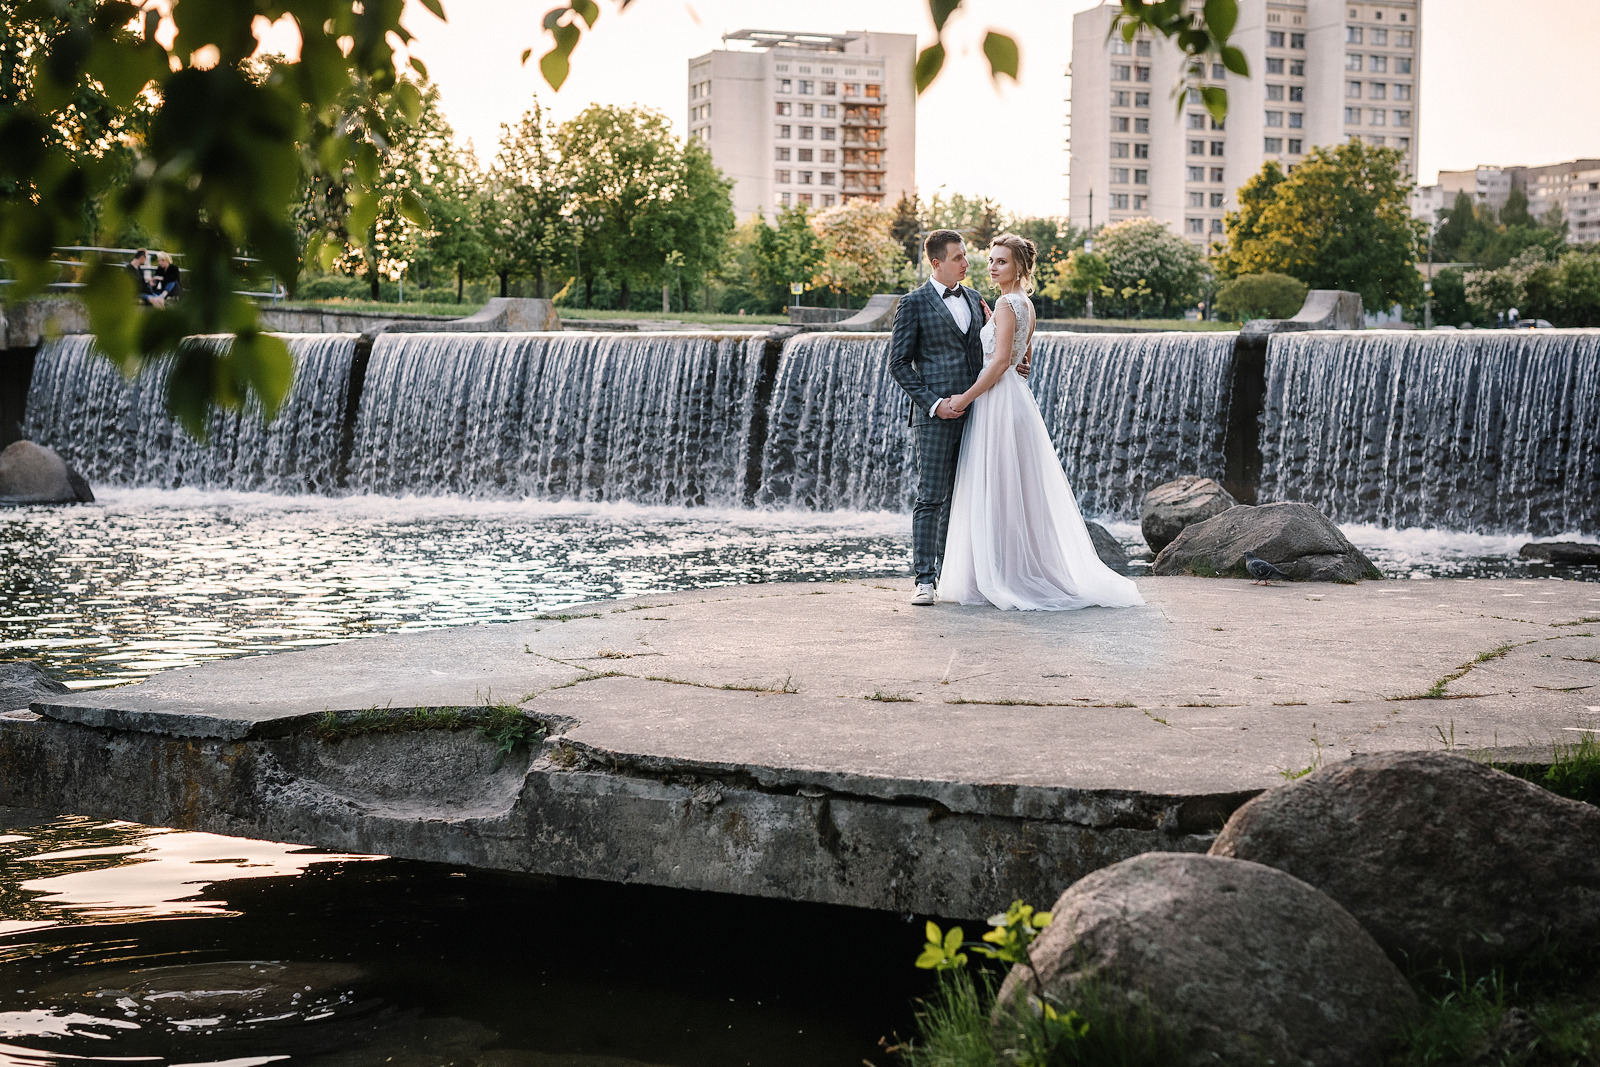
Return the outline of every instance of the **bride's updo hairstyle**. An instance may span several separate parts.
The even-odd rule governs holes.
[[[1032,292],[1032,277],[1035,269],[1036,257],[1036,244],[1030,240],[1012,233],[1005,233],[994,237],[990,247],[1001,246],[1012,252],[1019,275],[1019,283],[1025,292]]]

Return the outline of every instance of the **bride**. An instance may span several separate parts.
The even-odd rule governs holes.
[[[1026,353],[1030,360],[1035,311],[1026,293],[1035,263],[1035,244],[1013,233],[996,236],[989,251],[989,276],[1002,293],[981,336],[986,366],[969,390],[953,398],[957,410],[971,409],[959,454],[938,596],[943,601],[1025,610],[1065,610],[1092,606],[1121,607],[1144,603],[1133,582],[1106,567],[1097,555],[1032,393],[1014,368]]]

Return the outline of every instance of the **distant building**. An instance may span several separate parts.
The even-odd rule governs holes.
[[[1572,243],[1600,243],[1600,159],[1588,158],[1541,166],[1479,167],[1466,170],[1440,171],[1438,185],[1419,188],[1413,199],[1414,214],[1419,218],[1436,221],[1436,216],[1420,214],[1415,208],[1421,200],[1438,200],[1441,208],[1452,207],[1459,192],[1466,192],[1476,204],[1498,211],[1502,210],[1513,187],[1522,189],[1528,200],[1528,211],[1535,220],[1543,221],[1554,207],[1568,224],[1568,240]]]
[[[1440,220],[1440,212],[1452,205],[1454,197],[1447,197],[1442,185],[1437,184],[1429,186],[1418,186],[1413,189],[1411,196],[1411,212],[1413,217],[1436,226]]]
[[[1202,84],[1225,86],[1230,97],[1227,123],[1218,125],[1202,106],[1199,92],[1191,89],[1179,108],[1172,94],[1188,62],[1174,44],[1141,31],[1131,44],[1108,34],[1121,4],[1109,2],[1074,16],[1069,115],[1069,213],[1078,226],[1144,216],[1161,219],[1202,247],[1223,238],[1223,213],[1236,207],[1235,190],[1270,158],[1292,171],[1310,148],[1357,138],[1369,144],[1399,149],[1414,172],[1417,149],[1421,0],[1342,2],[1335,0],[1240,0],[1238,22],[1229,40],[1246,54],[1251,76],[1242,79],[1212,61],[1200,74]]]
[[[856,198],[889,204],[915,192],[915,35],[864,32],[840,35],[743,30],[724,36],[725,47],[688,60],[689,136],[707,145],[715,163],[734,183],[733,206],[741,219],[757,212],[770,216],[785,207],[801,203],[819,210]]]

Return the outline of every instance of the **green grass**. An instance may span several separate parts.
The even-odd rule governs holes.
[[[1465,676],[1477,666],[1503,657],[1517,646],[1513,644],[1506,644],[1479,654],[1474,659],[1463,664],[1454,671],[1438,679],[1426,690],[1419,693],[1405,694],[1387,698],[1391,701],[1458,699],[1478,696],[1483,694],[1464,694],[1454,697],[1450,696],[1446,691],[1449,685]]]
[[[692,312],[630,311],[611,309],[588,309],[560,304],[555,310],[564,318],[591,320],[633,320],[676,321],[725,325],[743,325],[758,326],[788,324],[788,314],[752,314],[741,316],[734,314],[711,312]]]
[[[1048,321],[1069,323],[1074,325],[1132,327],[1155,330],[1205,332],[1220,331],[1238,331],[1241,324],[1210,321],[1194,321],[1179,319],[1068,318],[1047,320]]]
[[[483,739],[492,743],[500,756],[508,755],[517,748],[538,743],[545,736],[545,727],[513,705],[500,704],[475,708],[423,708],[398,711],[375,707],[345,715],[329,710],[316,720],[309,732],[324,743],[335,743],[356,737],[378,734],[442,730],[447,731],[475,728]]]
[[[1471,979],[1463,973],[1447,971],[1412,976],[1419,993],[1420,1011],[1396,1040],[1387,1067],[1465,1067],[1471,1065],[1546,1067],[1586,1067],[1600,1062],[1600,1004],[1576,990],[1582,986],[1585,975],[1546,963],[1531,965],[1519,979],[1497,969]]]
[[[324,300],[306,301],[289,301],[275,305],[262,305],[283,308],[322,311],[344,311],[368,314],[400,314],[441,316],[451,318],[467,317],[477,312],[483,305],[479,303],[469,302],[462,303],[412,302],[400,303],[360,301],[343,298],[329,298]]]

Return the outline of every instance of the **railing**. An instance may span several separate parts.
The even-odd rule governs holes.
[[[52,248],[53,258],[46,261],[48,265],[80,270],[89,265],[81,253],[94,253],[106,257],[130,257],[139,249],[96,246],[57,246]],[[270,300],[275,304],[287,297],[287,291],[278,281],[274,273],[268,276],[269,291],[235,291],[237,295]],[[84,283],[71,280],[50,282],[45,289],[54,292],[69,292],[84,288]],[[158,249],[145,249],[149,256],[169,255],[175,262],[184,259],[183,253],[173,253]],[[251,257],[233,257],[233,263],[260,263],[259,259]],[[16,284],[15,279],[0,277],[0,287]],[[73,253],[81,254],[76,258],[59,258]],[[9,262],[0,258],[0,267]]]

